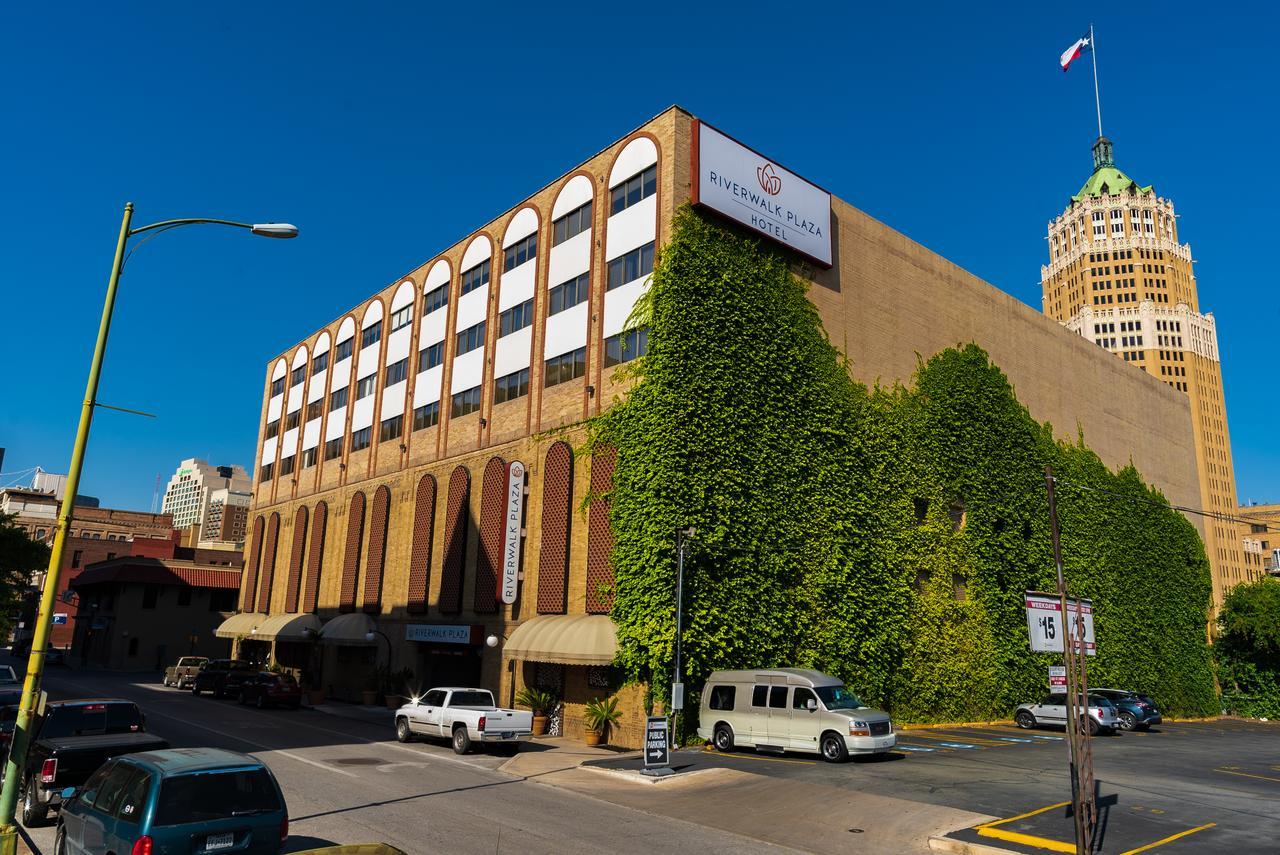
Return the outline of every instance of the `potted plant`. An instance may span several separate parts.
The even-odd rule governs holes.
[[[545,735],[548,729],[549,715],[557,700],[551,692],[532,687],[526,686],[516,696],[515,701],[517,705],[529,707],[533,714],[532,725],[534,735]]]
[[[320,685],[314,673],[307,669],[303,669],[301,676],[300,683],[303,690],[307,697],[309,704],[314,707],[323,704],[325,699],[325,691]]]
[[[607,742],[608,729],[621,719],[622,713],[618,708],[618,702],[615,695],[604,699],[594,699],[586,705],[583,718],[586,735],[586,745],[591,746],[599,745]]]
[[[399,709],[404,703],[406,698],[405,693],[408,682],[415,676],[411,669],[406,668],[398,671],[390,671],[386,672],[383,689],[387,708],[393,711]]]
[[[367,706],[373,706],[376,702],[378,691],[383,682],[381,666],[376,668],[367,675],[361,695],[362,699],[362,705]]]

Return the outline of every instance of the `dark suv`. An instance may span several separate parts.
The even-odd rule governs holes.
[[[207,691],[217,698],[238,696],[243,681],[257,672],[251,663],[241,660],[218,659],[207,662],[196,675],[192,684],[192,694],[198,696]]]
[[[1117,708],[1119,728],[1127,731],[1148,729],[1151,725],[1162,723],[1162,716],[1153,699],[1148,696],[1127,690],[1103,689],[1091,689],[1090,691],[1111,700]]]

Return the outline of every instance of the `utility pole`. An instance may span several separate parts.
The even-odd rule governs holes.
[[[1045,477],[1049,510],[1051,538],[1061,612],[1067,631],[1063,649],[1067,683],[1067,735],[1076,849],[1077,855],[1090,855],[1096,823],[1096,806],[1088,710],[1085,631],[1081,602],[1076,599],[1074,615],[1068,613],[1068,599],[1062,559],[1055,492],[1055,480],[1051,466],[1045,465]]]
[[[696,535],[696,530],[693,526],[686,529],[677,529],[676,536],[677,567],[676,606],[674,668],[671,698],[671,709],[678,724],[671,729],[677,747],[683,743],[682,727],[683,723],[684,689],[682,678],[682,643],[684,564],[686,539]]]

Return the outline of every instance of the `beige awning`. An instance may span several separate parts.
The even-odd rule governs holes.
[[[233,638],[250,635],[255,627],[259,626],[267,619],[266,615],[259,613],[239,613],[228,618],[214,630],[217,637],[228,638]]]
[[[376,630],[376,625],[371,617],[362,613],[350,613],[337,616],[326,622],[320,631],[320,639],[323,643],[352,646],[358,645],[363,646],[376,644],[376,637],[371,641],[365,637]]]
[[[617,653],[616,627],[607,615],[541,615],[526,621],[513,631],[504,646],[503,657],[517,660],[579,665],[609,665]]]
[[[315,641],[321,629],[321,622],[315,614],[281,614],[268,617],[253,632],[252,638],[256,640],[304,641]]]

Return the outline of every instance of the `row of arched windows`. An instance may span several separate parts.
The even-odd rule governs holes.
[[[437,498],[439,486],[434,475],[422,474],[413,491],[412,528],[391,528],[392,497],[389,485],[373,487],[371,500],[362,489],[353,493],[347,503],[345,537],[337,570],[340,574],[336,605],[337,611],[377,614],[383,611],[387,557],[391,539],[409,538],[407,612],[420,615],[429,611],[433,545],[438,542],[443,552],[436,609],[443,616],[463,613],[467,573],[474,573],[472,612],[479,615],[497,613],[505,527],[508,464],[498,456],[490,458],[483,469],[476,555],[469,561],[471,473],[465,464],[456,466],[449,475],[441,514]],[[559,441],[551,445],[544,460],[536,591],[524,590],[520,596],[535,599],[537,613],[566,613],[568,606],[573,490],[573,451],[566,442]],[[283,613],[314,612],[320,607],[329,507],[321,500],[312,508],[302,505],[295,510],[285,580]],[[254,519],[249,559],[245,567],[241,612],[271,613],[281,521],[279,512]],[[609,561],[612,544],[606,499],[595,499],[588,510],[585,610],[589,613],[608,613],[612,604],[613,571]],[[591,462],[590,489],[595,496],[609,491],[613,479],[614,453],[598,449]]]

